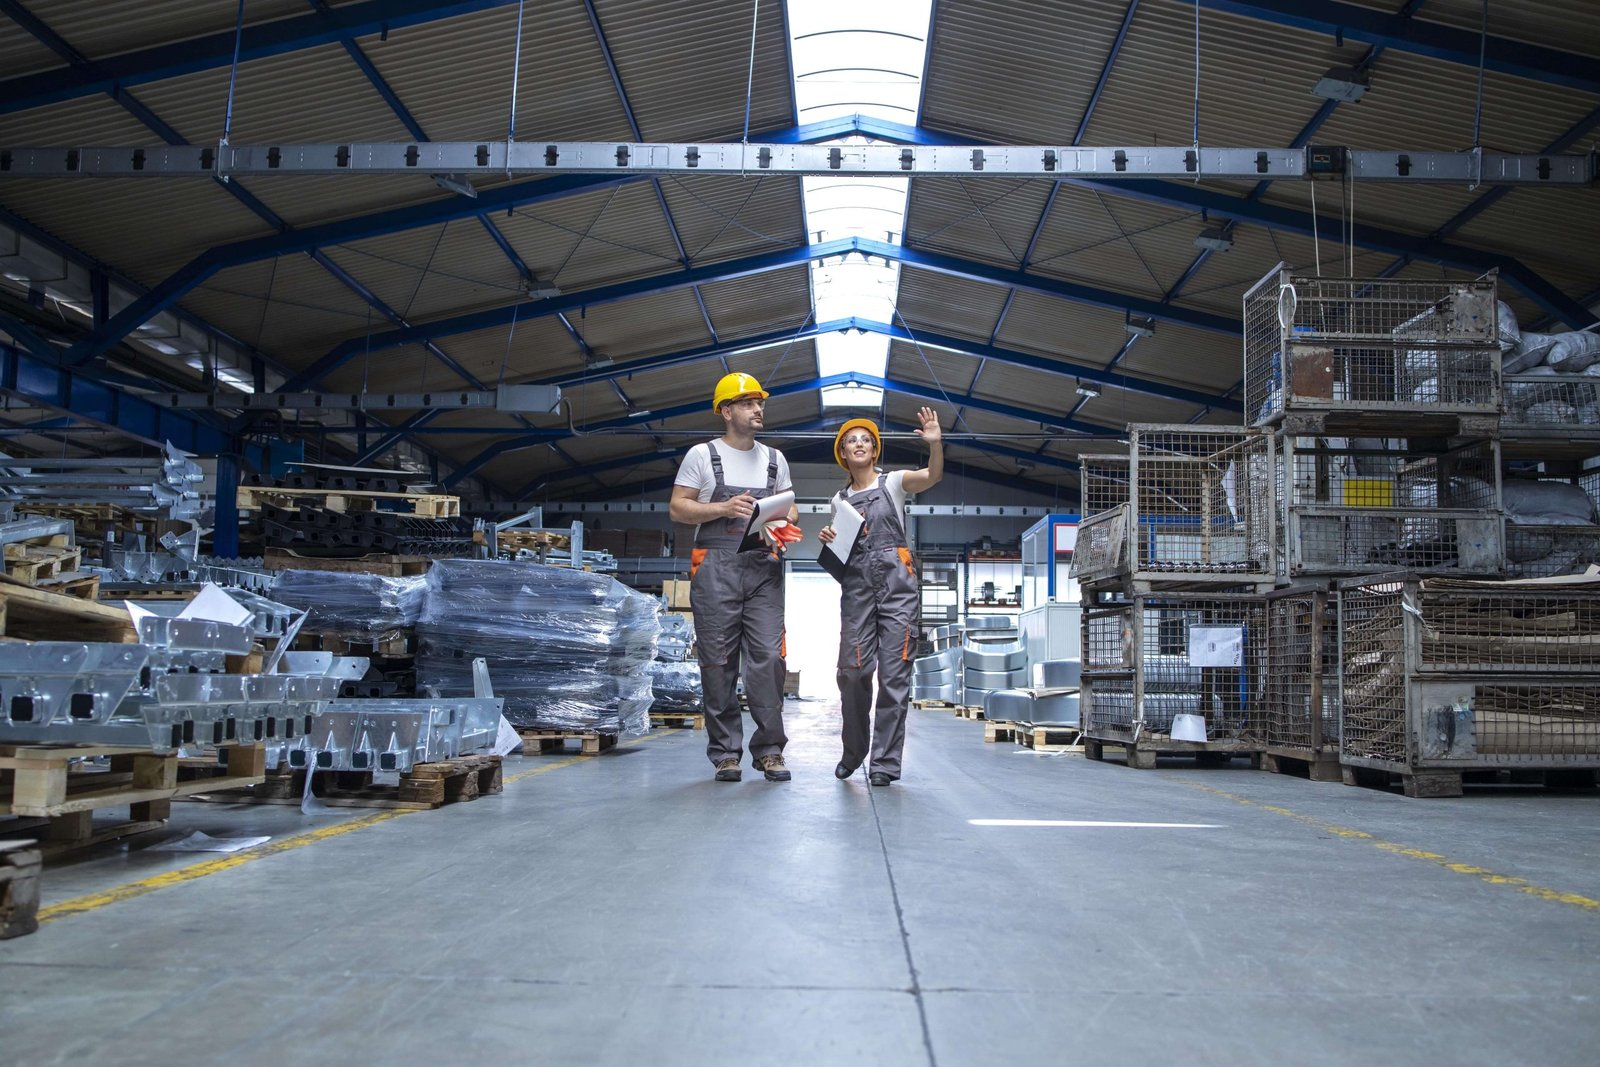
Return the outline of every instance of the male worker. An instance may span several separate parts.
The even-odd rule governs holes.
[[[760,548],[739,550],[758,500],[793,488],[788,463],[780,451],[757,443],[754,436],[764,428],[763,411],[768,394],[754,377],[730,372],[714,388],[713,408],[723,422],[723,437],[690,448],[675,479],[668,513],[674,522],[698,526],[692,559],[690,596],[705,703],[708,757],[714,763],[716,781],[739,782],[744,727],[735,688],[742,667],[746,697],[756,728],[749,747],[753,763],[770,782],[791,780],[782,755],[787,740],[782,719],[784,660],[784,576],[780,553],[785,544],[798,538],[797,511],[791,507],[787,527]]]

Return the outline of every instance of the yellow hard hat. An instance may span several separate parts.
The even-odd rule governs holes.
[[[755,378],[740,371],[724,375],[718,382],[714,390],[713,401],[713,411],[719,413],[723,404],[731,401],[752,398],[766,399],[769,395]]]
[[[865,429],[872,437],[876,453],[881,456],[882,451],[880,430],[876,423],[869,419],[861,418],[855,418],[847,421],[841,426],[836,435],[834,443],[834,450],[836,461],[842,468],[848,469],[848,465],[843,458],[841,448],[843,440],[847,433],[854,429]]]

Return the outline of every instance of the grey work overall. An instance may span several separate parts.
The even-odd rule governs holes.
[[[742,670],[748,706],[756,727],[749,748],[752,759],[781,754],[787,741],[782,720],[782,693],[785,677],[784,578],[782,562],[768,550],[738,551],[748,520],[742,518],[704,523],[698,529],[692,561],[690,600],[695,622],[697,653],[701,671],[708,737],[707,754],[713,764],[725,758],[740,759],[744,727],[735,686]],[[720,457],[714,443],[708,445],[715,481],[710,503],[723,502],[744,492],[760,500],[776,491],[778,455],[770,450],[766,487],[727,486]]]
[[[849,560],[841,594],[841,642],[837,678],[841,695],[843,763],[854,770],[869,754],[869,718],[871,722],[871,770],[899,779],[916,638],[915,626],[919,608],[919,587],[901,516],[881,474],[875,486],[846,500],[862,515],[866,526]],[[876,711],[874,715],[873,681],[877,675]]]

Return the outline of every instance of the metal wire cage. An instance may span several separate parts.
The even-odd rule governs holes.
[[[1402,569],[1414,572],[1493,576],[1505,571],[1499,449],[1496,441],[1480,441],[1429,452],[1402,440],[1282,435],[1279,441],[1279,473],[1273,486],[1279,513],[1279,577],[1357,575]]]
[[[1407,772],[1427,768],[1458,770],[1507,766],[1600,767],[1600,580],[1564,586],[1454,582],[1391,575],[1339,583],[1342,763]]]
[[[1600,447],[1600,378],[1583,374],[1549,374],[1524,373],[1504,376],[1504,410],[1501,417],[1502,437],[1533,442],[1565,443],[1581,440]]]
[[[1171,733],[1175,715],[1195,715],[1204,718],[1207,741],[1235,741],[1245,738],[1259,709],[1266,681],[1264,599],[1252,594],[1216,594],[1210,595],[1154,594],[1136,595],[1120,603],[1086,608],[1083,615],[1082,717],[1087,736],[1102,741],[1131,742]]]
[[[1337,600],[1325,589],[1298,589],[1269,594],[1265,607],[1266,641],[1266,671],[1260,713],[1254,721],[1253,731],[1269,751],[1307,760],[1338,751],[1338,627]]]
[[[1469,281],[1329,278],[1295,275],[1280,263],[1243,297],[1246,418],[1254,425],[1271,425],[1286,413],[1361,409],[1371,413],[1498,413],[1501,397],[1495,276]]]
[[[1506,547],[1506,575],[1511,578],[1527,579],[1584,573],[1592,565],[1600,565],[1600,525],[1519,525],[1508,522],[1505,527]]]
[[[1248,428],[1136,424],[1129,427],[1130,449],[1126,457],[1086,457],[1083,481],[1084,515],[1074,556],[1074,574],[1084,586],[1114,584],[1144,587],[1152,583],[1203,586],[1269,584],[1273,576],[1273,518],[1270,493],[1256,493],[1272,470],[1272,440],[1267,432]]]

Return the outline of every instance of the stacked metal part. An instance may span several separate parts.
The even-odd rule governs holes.
[[[657,601],[602,574],[516,561],[440,560],[431,568],[418,627],[418,687],[447,694],[471,691],[471,658],[484,657],[494,675],[496,691],[505,697],[505,715],[514,725],[612,733],[643,733],[648,727],[648,710],[652,701],[650,663],[654,660],[660,627]]]
[[[109,504],[144,512],[156,512],[173,519],[194,519],[201,514],[199,486],[205,477],[200,467],[185,454],[168,444],[160,454],[146,458],[52,458],[4,459],[0,468],[0,499],[37,504],[62,505]]]
[[[683,614],[663,613],[657,617],[662,629],[657,639],[656,656],[650,665],[653,701],[651,710],[661,712],[700,712],[703,707],[703,689],[698,661],[692,657],[694,631],[691,617]]]
[[[264,545],[321,557],[359,556],[374,552],[425,555],[435,557],[466,556],[474,553],[472,520],[460,517],[434,518],[389,511],[342,512],[307,504],[287,508],[264,503],[259,510]]]
[[[912,699],[957,704],[962,702],[963,683],[962,676],[963,669],[962,650],[958,644],[936,651],[930,655],[916,659],[913,664]],[[938,630],[956,629],[954,626],[942,627]]]
[[[963,649],[962,656],[964,699],[966,703],[981,705],[988,693],[998,690],[1024,687],[1027,683],[1027,657],[1025,649],[1018,639],[1015,617],[1002,615],[970,615],[963,622]]]
[[[425,589],[423,576],[395,578],[360,573],[352,574],[316,571],[290,570],[279,573],[272,595],[283,603],[306,612],[305,632],[334,634],[357,642],[377,642],[407,635],[414,629],[421,613]]]

